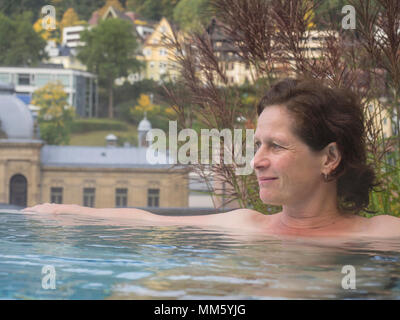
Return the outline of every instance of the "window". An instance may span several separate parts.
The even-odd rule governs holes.
[[[0,82],[6,83],[10,83],[11,82],[10,78],[10,74],[8,73],[0,73]]]
[[[50,194],[50,201],[51,203],[62,204],[63,202],[63,188],[61,187],[51,187]]]
[[[69,87],[70,85],[70,76],[68,75],[58,75],[57,78],[57,80],[61,82],[63,85],[64,86]]]
[[[161,56],[166,56],[167,54],[166,49],[163,48],[159,50],[160,57]]]
[[[45,85],[52,80],[52,78],[50,74],[37,74],[36,77],[36,85],[40,87]]]
[[[95,188],[84,188],[83,191],[83,202],[84,206],[90,207],[94,207],[95,199]]]
[[[30,74],[18,74],[18,85],[30,85]]]
[[[148,207],[159,207],[159,200],[160,190],[158,189],[148,189]]]
[[[127,207],[127,195],[128,189],[124,188],[118,188],[116,189],[115,198],[116,196],[115,205],[117,207]]]

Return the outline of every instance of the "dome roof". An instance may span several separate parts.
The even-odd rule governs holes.
[[[106,136],[106,140],[109,141],[117,141],[118,139],[114,134],[110,134]]]
[[[148,131],[152,129],[151,123],[147,120],[146,115],[145,118],[141,120],[138,126],[138,131]]]
[[[0,84],[0,127],[2,131],[6,134],[8,139],[32,139],[33,137],[34,124],[32,115],[27,105],[26,105],[19,99],[13,94],[14,90],[12,86],[3,84]]]

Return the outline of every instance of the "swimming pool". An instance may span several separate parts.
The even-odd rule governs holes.
[[[22,214],[10,210],[0,212],[0,299],[7,299],[400,299],[400,240],[352,240],[338,246],[322,245],[318,243],[306,243],[302,240],[281,239],[259,235],[251,236],[235,231],[176,226],[136,226],[109,224],[104,220],[67,215],[69,223],[49,215]],[[354,267],[356,288],[343,289],[343,279],[351,274],[342,270],[345,265]]]

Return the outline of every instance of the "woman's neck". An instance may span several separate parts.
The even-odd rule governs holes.
[[[279,216],[279,222],[282,227],[290,229],[320,229],[332,227],[336,224],[341,221],[345,218],[339,211],[335,211],[325,212],[317,214],[313,214],[312,212],[305,212],[294,214],[292,214],[286,210],[283,210]]]
[[[343,220],[346,216],[338,210],[336,192],[331,191],[308,200],[304,200],[295,204],[289,205],[283,205],[283,209],[279,216],[279,221],[282,227],[301,229],[314,229],[331,227],[338,222]]]

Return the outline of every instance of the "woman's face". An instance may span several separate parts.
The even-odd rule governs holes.
[[[284,205],[298,204],[309,199],[313,196],[323,182],[321,171],[323,160],[322,152],[314,152],[293,133],[294,123],[292,116],[283,106],[267,106],[259,117],[255,134],[256,152],[253,161],[255,172],[258,179],[260,190],[260,198],[265,204]]]

